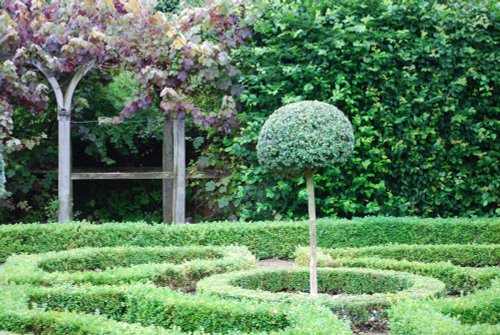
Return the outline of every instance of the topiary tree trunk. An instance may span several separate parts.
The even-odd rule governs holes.
[[[310,239],[311,256],[310,261],[310,294],[315,297],[318,293],[317,282],[317,252],[316,229],[316,218],[315,197],[313,176],[314,172],[312,171],[307,171],[305,174],[306,183],[307,187],[308,203],[309,225]]]
[[[5,175],[5,168],[4,164],[2,150],[3,152],[1,145],[0,146],[0,199],[4,196],[6,192],[5,189],[5,184],[6,180]]]

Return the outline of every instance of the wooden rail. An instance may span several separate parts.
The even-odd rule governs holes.
[[[88,171],[82,172],[78,171],[71,174],[71,180],[125,180],[130,179],[130,180],[153,179],[161,180],[166,179],[173,179],[175,175],[171,172],[155,171],[144,171],[136,170],[138,171],[114,172],[92,172]],[[216,178],[216,173],[209,171],[202,171],[188,174],[186,176],[187,179],[207,179]]]

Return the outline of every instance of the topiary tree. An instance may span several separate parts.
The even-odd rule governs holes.
[[[352,152],[354,145],[354,137],[351,123],[340,110],[333,106],[322,102],[314,101],[303,101],[284,106],[275,111],[265,123],[260,133],[257,148],[258,159],[261,164],[270,170],[292,177],[304,176],[307,184],[308,204],[310,231],[311,260],[310,267],[310,295],[317,295],[317,275],[316,271],[317,263],[316,238],[316,214],[313,175],[318,169],[344,162]]]

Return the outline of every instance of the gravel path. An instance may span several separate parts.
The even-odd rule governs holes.
[[[265,259],[267,260],[263,260],[259,261],[259,269],[274,269],[281,268],[279,269],[295,268],[299,267],[297,263],[293,261],[282,260],[278,259]]]

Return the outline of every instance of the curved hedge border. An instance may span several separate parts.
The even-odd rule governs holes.
[[[349,325],[335,317],[326,309],[319,306],[297,306],[227,301],[209,297],[187,295],[164,288],[159,288],[149,285],[131,285],[127,287],[111,286],[94,286],[45,288],[29,286],[3,286],[0,295],[0,329],[19,332],[49,333],[53,335],[65,334],[154,335],[205,334],[223,332],[231,332],[240,334],[321,335],[337,334],[342,335],[351,334]],[[34,306],[42,305],[49,309],[45,311]],[[97,312],[107,317],[88,314]],[[119,321],[105,318],[110,317]]]
[[[497,266],[500,262],[500,244],[479,244],[472,245],[464,244],[428,245],[408,244],[392,244],[390,245],[382,245],[354,248],[340,248],[328,250],[327,254],[334,258],[352,258],[369,257],[374,256],[380,258],[386,258],[422,262],[426,262],[447,261],[454,265],[461,266]]]
[[[86,248],[74,249],[66,251],[26,255],[16,255],[9,257],[0,275],[0,280],[8,283],[46,285],[55,285],[63,283],[90,283],[95,285],[110,284],[119,284],[151,281],[161,286],[169,286],[188,290],[193,288],[196,281],[211,274],[251,268],[256,266],[256,258],[244,247],[209,247],[192,246],[188,247],[120,247]]]
[[[47,311],[36,309],[29,309],[28,304],[28,297],[26,291],[26,287],[16,286],[0,286],[0,330],[4,330],[22,334],[27,333],[59,335],[74,334],[97,335],[181,335],[181,332],[172,330],[170,331],[160,329],[157,327],[146,327],[110,320],[103,316],[72,313],[73,312],[63,312]]]
[[[64,250],[82,247],[96,247],[130,245],[140,246],[197,245],[232,245],[237,244],[246,246],[259,258],[292,258],[296,246],[308,246],[308,224],[304,222],[277,222],[243,223],[222,222],[191,225],[150,225],[143,223],[110,223],[99,225],[85,223],[0,225],[0,262],[5,260],[9,255],[16,253],[37,253]],[[318,220],[318,246],[324,248],[347,247],[357,247],[392,243],[427,244],[477,243],[486,244],[500,244],[500,218],[460,219],[431,219],[409,218],[367,217],[367,218],[348,220]]]
[[[398,335],[447,335],[451,334],[470,335],[493,335],[500,334],[500,324],[498,324],[500,315],[500,281],[496,280],[490,289],[484,290],[464,297],[452,299],[443,299],[427,302],[407,302],[396,305],[389,310],[389,314],[391,329],[391,334]]]
[[[358,267],[402,271],[437,278],[446,284],[449,293],[469,292],[490,287],[492,279],[500,276],[500,269],[494,266],[500,263],[500,245],[388,245],[384,246],[377,246],[356,248],[320,249],[318,253],[318,265],[325,267]],[[297,248],[295,260],[302,265],[308,264],[310,255],[308,248]],[[485,266],[483,265],[493,266],[484,268],[474,268],[468,266]],[[467,265],[467,267],[454,265],[455,264]]]
[[[439,295],[443,292],[445,285],[436,279],[401,272],[367,269],[343,268],[318,268],[319,292],[336,292],[342,288],[348,294],[332,296],[321,294],[317,297],[312,297],[307,294],[283,292],[288,290],[308,293],[309,273],[305,267],[300,269],[251,270],[227,273],[206,278],[198,282],[196,291],[224,298],[251,299],[262,301],[297,302],[318,302],[328,307],[338,315],[348,318],[356,324],[363,323],[374,314],[380,316],[384,314],[383,310],[395,302],[406,299],[424,298]]]

